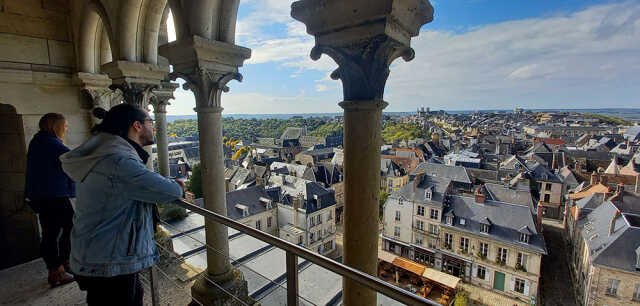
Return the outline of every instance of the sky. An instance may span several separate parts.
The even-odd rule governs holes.
[[[520,1],[508,0],[432,0],[434,20],[421,28],[420,34],[410,41],[416,55],[410,63],[398,58],[392,63],[384,97],[389,104],[385,111],[399,112],[414,111],[420,106],[429,107],[433,110],[468,110],[528,108],[581,108],[640,107],[640,1],[553,0]],[[290,17],[291,0],[241,0],[236,33],[236,44],[252,49],[252,57],[239,69],[244,78],[242,82],[232,81],[228,84],[231,90],[222,96],[223,114],[312,113],[341,112],[342,83],[328,77],[337,66],[326,54],[317,61],[310,60],[309,53],[314,44],[314,38],[307,34],[304,24]],[[167,110],[170,115],[194,114],[195,101],[191,92],[179,89]],[[175,38],[172,21],[168,21],[170,41]]]

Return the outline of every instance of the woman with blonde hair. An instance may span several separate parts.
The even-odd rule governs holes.
[[[65,134],[67,130],[67,122],[62,114],[54,113],[47,113],[39,120],[39,132],[35,134],[29,145],[27,156],[27,163],[25,195],[31,206],[39,216],[40,224],[42,229],[41,248],[41,253],[49,271],[48,281],[51,287],[62,285],[74,281],[73,275],[69,274],[70,237],[73,221],[74,212],[69,199],[75,196],[75,184],[62,170],[59,156],[70,149],[64,144]]]

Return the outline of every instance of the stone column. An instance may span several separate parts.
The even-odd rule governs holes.
[[[165,79],[169,72],[169,67],[143,63],[124,61],[115,61],[102,65],[101,70],[106,73],[111,77],[113,83],[109,88],[118,89],[122,92],[124,102],[131,104],[144,110],[148,110],[149,100],[151,96],[151,91],[160,85],[161,81]],[[153,171],[153,164],[150,158],[146,166]],[[152,153],[151,146],[146,146],[145,149],[151,156]]]
[[[169,100],[174,98],[173,94],[174,90],[180,85],[174,83],[166,82],[162,82],[160,87],[154,90],[150,102],[153,106],[154,110],[154,114],[156,134],[155,136],[156,140],[156,151],[158,162],[158,169],[160,174],[166,177],[170,175],[169,167],[168,146],[167,121],[166,118],[166,106],[170,105]]]
[[[250,55],[250,50],[233,44],[210,40],[197,36],[193,36],[161,46],[159,51],[161,55],[169,59],[174,67],[173,79],[180,77],[186,80],[184,88],[192,91],[195,95],[200,145],[200,153],[204,201],[204,208],[226,216],[226,201],[224,171],[224,159],[222,138],[221,95],[230,89],[225,84],[234,79],[240,81],[242,77],[238,72],[238,68]],[[192,287],[192,296],[200,303],[207,305],[234,305],[239,303],[218,287],[245,301],[249,301],[247,285],[242,272],[232,267],[229,261],[228,231],[226,226],[210,221],[205,221],[206,243],[216,251],[207,248],[207,271],[203,273]]]
[[[306,24],[308,33],[314,36],[316,45],[311,52],[311,59],[318,60],[323,53],[329,56],[340,66],[330,75],[333,80],[341,79],[343,86],[344,101],[339,104],[344,110],[345,131],[344,140],[344,196],[345,200],[344,215],[344,263],[348,265],[375,276],[377,271],[378,235],[378,201],[380,186],[381,112],[387,104],[383,99],[384,88],[389,72],[389,65],[399,56],[408,61],[415,55],[410,46],[410,38],[418,35],[420,27],[433,19],[433,9],[427,0],[326,1],[302,0],[292,3],[292,17]],[[347,279],[343,279],[343,305],[376,305],[376,292]]]

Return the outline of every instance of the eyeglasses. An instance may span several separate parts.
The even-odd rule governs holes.
[[[147,122],[148,121],[152,123],[156,122],[155,121],[155,120],[151,118],[147,118],[143,121]]]

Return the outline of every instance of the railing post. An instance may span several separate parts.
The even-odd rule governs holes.
[[[157,273],[155,269],[155,266],[151,266],[149,269],[149,279],[151,295],[152,306],[156,306],[160,305],[159,290],[158,291],[157,277]]]
[[[286,251],[286,262],[287,284],[287,306],[299,306],[298,293],[298,271],[297,256],[293,253]]]

